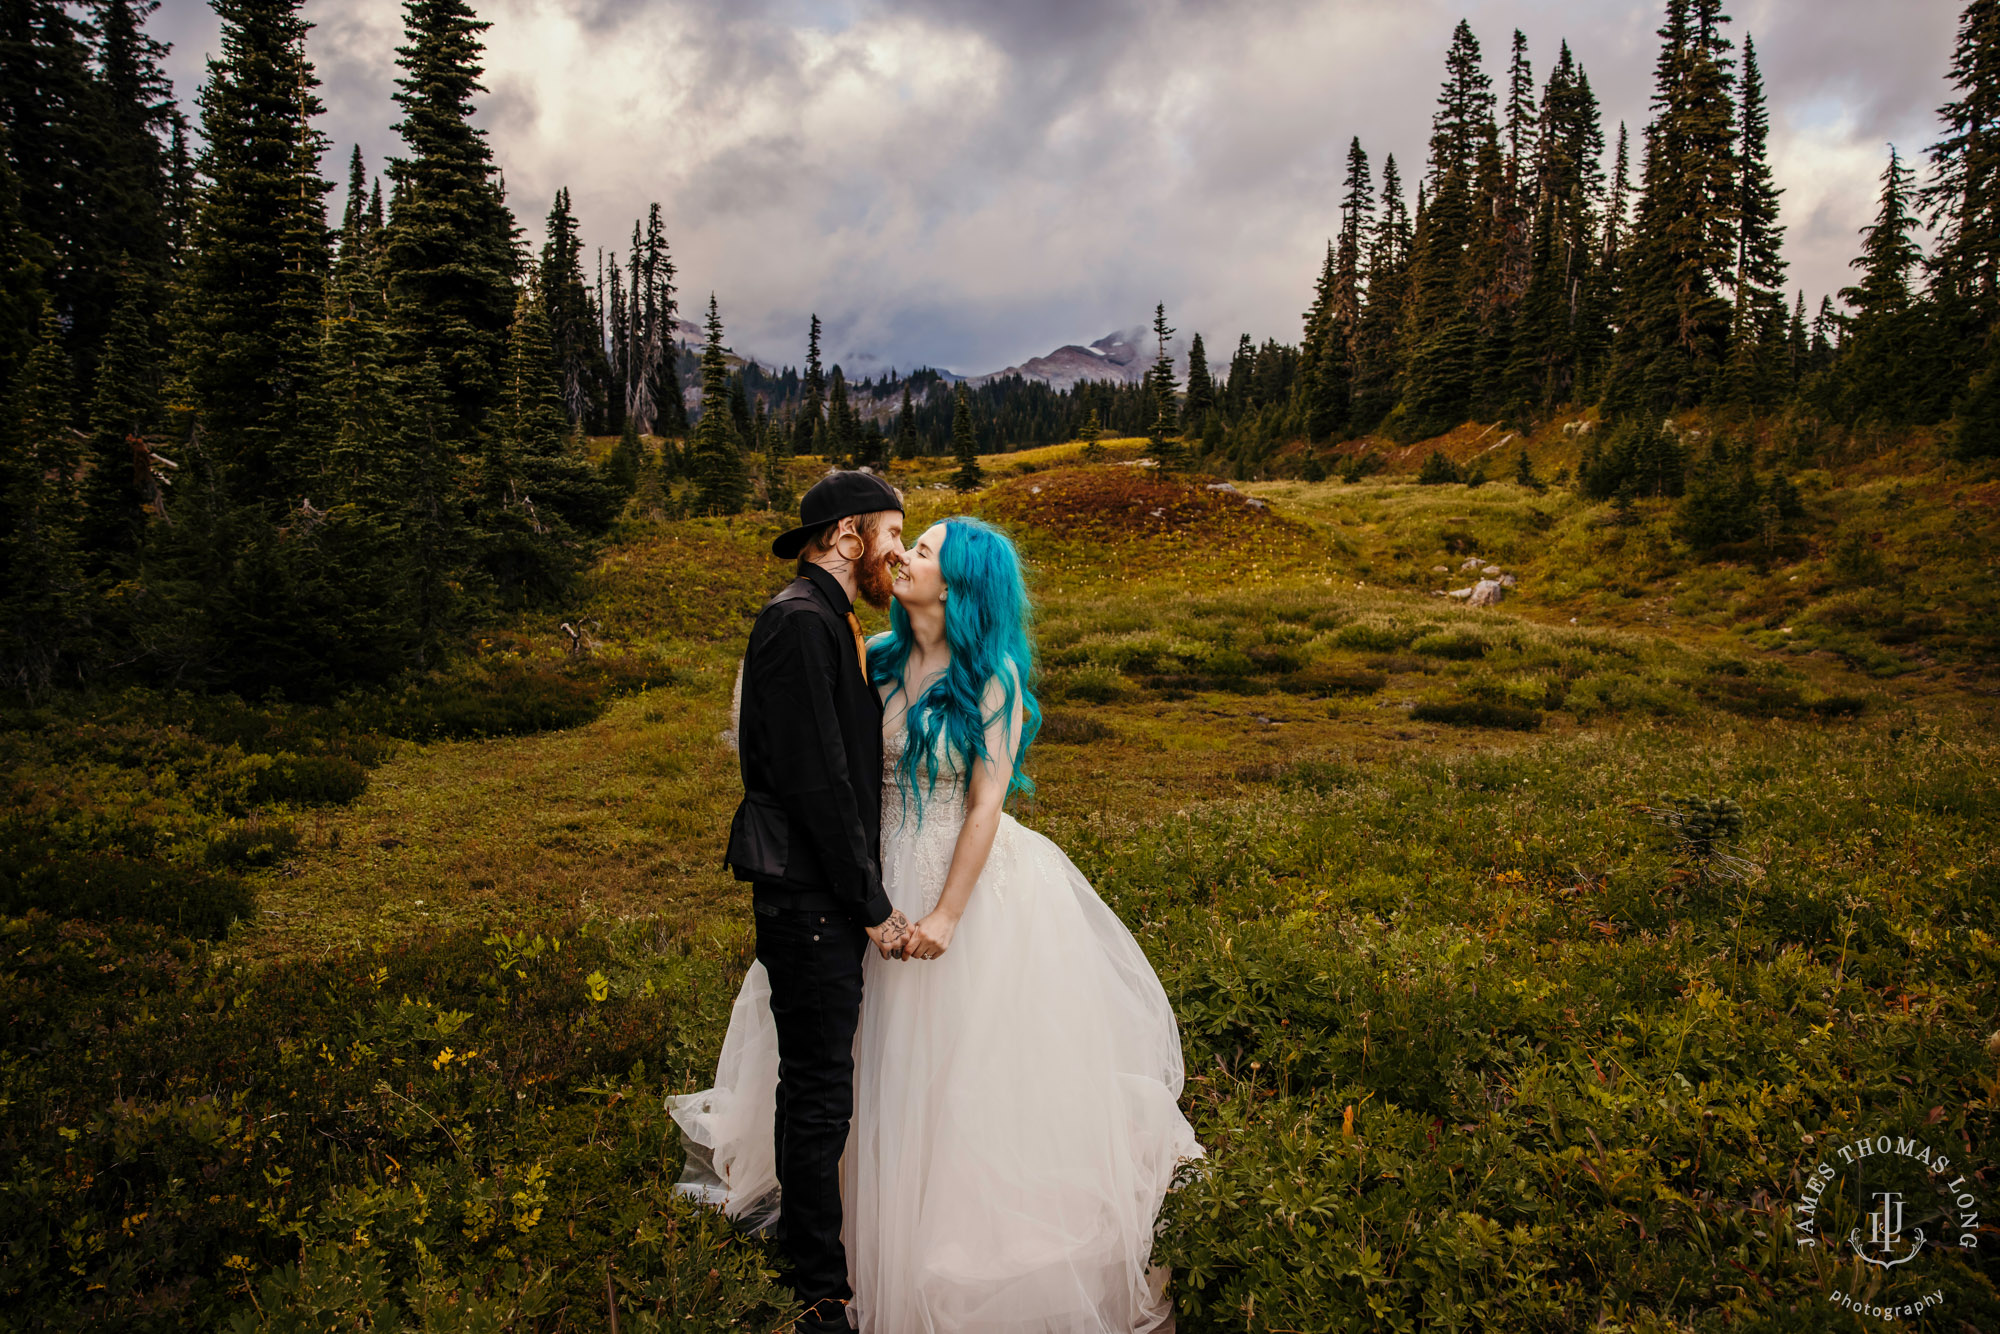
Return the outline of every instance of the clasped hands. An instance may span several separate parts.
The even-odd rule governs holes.
[[[949,947],[958,919],[940,908],[913,924],[901,910],[896,910],[880,924],[866,929],[884,959],[928,960],[940,957]]]

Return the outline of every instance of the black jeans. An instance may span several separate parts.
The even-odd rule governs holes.
[[[839,1304],[851,1297],[843,1242],[839,1170],[853,1112],[853,1044],[859,1021],[867,932],[838,910],[787,908],[760,901],[756,905],[756,955],[769,974],[780,1057],[774,1131],[777,1175],[780,1189],[779,1243],[792,1266],[791,1284],[810,1313],[800,1327],[810,1329],[815,1315],[830,1329],[847,1329]]]

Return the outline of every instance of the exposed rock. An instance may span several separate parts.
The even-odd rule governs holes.
[[[1223,481],[1206,484],[1205,489],[1215,491],[1234,493],[1238,493],[1238,489],[1231,482]]]
[[[1494,565],[1487,565],[1481,570],[1482,575],[1487,578],[1499,578],[1504,572],[1501,567]]]
[[[1511,588],[1517,586],[1517,578],[1512,574],[1503,574],[1499,580],[1500,584],[1504,587]]]
[[[1431,568],[1433,573],[1450,573],[1449,567],[1444,565],[1436,565]]]
[[[1476,556],[1469,556],[1457,567],[1461,570],[1480,569],[1484,564],[1483,559]]]
[[[1439,590],[1443,595],[1459,599],[1464,599],[1469,597],[1473,593],[1473,588],[1469,586],[1468,587],[1451,590]]]
[[[1504,587],[1498,580],[1482,579],[1472,587],[1468,601],[1468,606],[1498,606],[1504,594]]]

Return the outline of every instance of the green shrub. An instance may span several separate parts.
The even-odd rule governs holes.
[[[1259,665],[1246,653],[1234,649],[1224,648],[1209,655],[1202,665],[1208,675],[1225,678],[1239,678],[1256,674]]]
[[[1328,659],[1317,659],[1276,683],[1285,692],[1321,697],[1338,694],[1371,694],[1385,687],[1388,678],[1383,672],[1352,666]]]
[[[359,762],[344,755],[318,755],[304,756],[286,753],[275,756],[271,765],[260,772],[251,791],[251,800],[261,804],[284,802],[305,806],[346,804],[358,798],[366,789],[369,779],[367,770]]]
[[[1095,704],[1104,704],[1121,698],[1129,693],[1129,686],[1124,677],[1116,669],[1092,663],[1066,671],[1054,683],[1061,698]]]
[[[1718,708],[1743,716],[1799,720],[1856,716],[1866,708],[1866,697],[1846,692],[1820,693],[1809,691],[1796,682],[1734,675],[1715,675],[1699,684],[1695,691],[1698,697]]]
[[[302,843],[295,829],[287,823],[254,822],[233,827],[210,839],[204,854],[204,862],[211,867],[235,867],[264,868],[276,865],[297,852]]]
[[[251,916],[255,896],[243,882],[227,874],[160,861],[74,853],[33,846],[0,852],[0,912],[19,916],[33,910],[58,918],[79,918],[102,921],[119,919],[157,924],[192,936],[213,938],[224,935],[233,921]]]
[[[1413,653],[1456,660],[1464,660],[1482,657],[1489,650],[1489,642],[1482,636],[1461,630],[1430,633],[1416,639],[1408,645]]]
[[[1541,714],[1538,710],[1488,699],[1465,699],[1442,701],[1423,701],[1413,707],[1410,714],[1411,720],[1436,722],[1450,725],[1482,727],[1516,730],[1534,730],[1540,727]]]
[[[1412,638],[1412,632],[1395,625],[1376,622],[1355,622],[1343,626],[1334,633],[1333,641],[1341,647],[1363,651],[1388,652],[1403,648]]]
[[[604,710],[609,692],[600,684],[550,668],[508,664],[468,676],[434,679],[413,685],[376,706],[373,725],[392,735],[423,741],[499,737],[570,728],[594,721]]]

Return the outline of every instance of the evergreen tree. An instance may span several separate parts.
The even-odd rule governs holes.
[[[557,377],[544,296],[532,277],[517,297],[501,384],[501,398],[485,438],[479,485],[478,561],[505,605],[517,607],[554,598],[565,589],[577,565],[572,529],[600,532],[623,506],[627,488],[599,475],[568,446],[568,422]],[[657,465],[642,458],[640,471],[652,480],[654,493],[641,512],[651,512],[662,506]]]
[[[706,336],[701,361],[703,391],[701,415],[694,428],[693,447],[698,511],[710,514],[735,514],[745,508],[748,486],[742,450],[734,429],[728,402],[728,371],[722,344],[722,326],[715,297],[712,293],[705,323]]]
[[[907,382],[903,385],[901,409],[898,416],[895,455],[899,460],[912,461],[920,455],[921,447],[917,431],[914,407],[910,388]]]
[[[1190,345],[1187,389],[1183,406],[1183,426],[1185,430],[1199,430],[1215,406],[1214,385],[1207,362],[1202,337],[1197,332],[1193,337]]]
[[[1255,348],[1248,333],[1242,333],[1232,359],[1223,391],[1224,405],[1232,420],[1239,419],[1249,409],[1255,361]],[[1149,424],[1143,422],[1142,429]]]
[[[860,433],[859,423],[850,405],[847,384],[840,367],[836,364],[831,371],[831,394],[827,423],[827,437],[829,462],[838,467],[849,468],[856,467]]]
[[[1307,434],[1310,439],[1328,439],[1343,431],[1349,423],[1354,375],[1354,345],[1361,315],[1364,241],[1373,208],[1373,194],[1368,158],[1357,137],[1350,140],[1338,238],[1328,255],[1328,267],[1322,278],[1322,299],[1302,354],[1306,367],[1304,414]],[[1198,425],[1206,416],[1206,409],[1189,415],[1189,422]]]
[[[72,347],[94,375],[97,346],[79,347],[79,340],[105,336],[133,287],[148,317],[161,310],[170,269],[172,188],[168,143],[184,122],[162,65],[168,49],[145,32],[144,24],[158,8],[158,0],[94,0],[99,104],[95,231],[102,268],[91,274],[81,326],[72,332]]]
[[[1402,340],[1404,433],[1417,436],[1442,432],[1464,420],[1471,403],[1475,360],[1479,353],[1481,311],[1477,299],[1486,296],[1489,230],[1475,220],[1475,191],[1498,165],[1491,82],[1482,69],[1479,45],[1467,22],[1459,21],[1446,57],[1446,77],[1433,118],[1427,200],[1421,196],[1410,265],[1410,288]]]
[[[1506,108],[1505,149],[1500,155],[1499,180],[1488,182],[1486,210],[1493,254],[1484,351],[1488,383],[1483,398],[1489,405],[1499,405],[1507,396],[1504,366],[1513,356],[1520,307],[1530,283],[1532,230],[1535,220],[1535,185],[1541,129],[1525,35],[1517,28],[1512,35]]]
[[[1786,273],[1780,247],[1784,228],[1777,223],[1780,189],[1774,186],[1768,159],[1769,117],[1753,40],[1746,34],[1743,48],[1738,146],[1737,258],[1735,268],[1735,311],[1732,321],[1724,397],[1733,402],[1764,407],[1774,400],[1781,388],[1787,366],[1782,289]]]
[[[379,274],[379,222],[355,193],[351,180],[348,216],[342,231],[340,254],[331,278],[318,349],[311,416],[318,456],[307,477],[321,492],[321,504],[354,503],[377,515],[392,509],[400,489],[388,448],[394,417],[393,395],[386,375],[389,358],[387,318]]]
[[[520,289],[509,335],[508,355],[503,379],[500,429],[494,433],[505,438],[517,470],[527,468],[527,460],[564,458],[570,425],[555,369],[546,296],[538,282],[531,281]]]
[[[1627,126],[1622,120],[1619,125],[1610,195],[1605,217],[1603,257],[1607,272],[1615,272],[1624,248],[1629,239],[1629,205],[1631,185]]]
[[[35,346],[34,330],[45,293],[39,281],[49,252],[43,240],[25,225],[21,212],[19,183],[7,153],[7,130],[0,125],[0,392],[14,383],[17,372]]]
[[[608,278],[610,294],[609,304],[606,308],[605,329],[608,372],[606,425],[622,431],[631,389],[631,357],[632,333],[631,304],[627,298],[623,274],[615,253],[606,260],[600,253],[600,270]]]
[[[2000,0],[1970,0],[1961,12],[1948,79],[1955,95],[1939,111],[1946,133],[1930,147],[1931,180],[1918,199],[1936,237],[1932,284],[1946,324],[1944,342],[1960,350],[1953,371],[1962,378],[1982,355],[1978,350],[1988,330],[2000,319],[2000,137],[1994,130],[2000,123]]]
[[[1164,306],[1157,303],[1153,326],[1156,337],[1157,357],[1148,374],[1157,405],[1150,433],[1153,457],[1162,470],[1175,470],[1185,465],[1185,452],[1178,438],[1179,428],[1177,401],[1178,388],[1168,342],[1176,330],[1165,323]]]
[[[107,248],[101,166],[108,150],[104,91],[92,76],[85,23],[59,0],[11,0],[0,8],[0,110],[21,220],[33,230],[21,237],[38,272],[40,286],[75,339],[64,350],[74,358],[73,373],[87,375],[89,361],[104,337],[113,295],[104,290],[120,256]],[[7,332],[22,357],[38,340],[40,294],[14,313],[20,318]]]
[[[1329,241],[1311,307],[1303,315],[1302,349],[1306,370],[1302,387],[1302,406],[1309,438],[1322,439],[1334,429],[1343,413],[1345,385],[1339,379],[1341,367],[1328,348],[1336,341],[1335,306],[1338,276],[1335,246]],[[1332,363],[1323,377],[1323,364]]]
[[[821,448],[826,406],[826,383],[821,360],[821,321],[815,312],[810,319],[808,347],[801,405],[794,427],[794,452],[798,454],[813,454]]]
[[[1514,478],[1516,484],[1528,489],[1539,492],[1545,489],[1545,485],[1535,473],[1526,448],[1522,445],[1517,454]]]
[[[147,296],[139,281],[133,280],[117,309],[101,356],[91,402],[87,465],[80,484],[79,542],[87,570],[98,575],[123,565],[136,555],[144,523],[145,508],[151,497],[150,453],[143,436],[156,426],[159,407],[159,366],[152,325],[143,308]]]
[[[395,127],[410,149],[409,158],[392,160],[389,173],[397,188],[385,240],[384,269],[398,358],[405,366],[436,360],[449,409],[442,428],[455,440],[470,441],[482,430],[495,403],[515,301],[515,226],[503,199],[485,132],[472,123],[473,96],[481,91],[481,35],[491,24],[476,17],[467,0],[404,0],[406,44],[396,48],[401,75],[395,97],[404,117]]]
[[[1805,372],[1809,353],[1809,338],[1805,312],[1805,296],[1803,290],[1799,288],[1787,333],[1787,388],[1795,394],[1798,390]]]
[[[790,514],[796,503],[790,482],[789,471],[780,447],[780,434],[775,423],[769,423],[764,436],[764,463],[763,484],[765,508],[777,514]]]
[[[1366,297],[1355,340],[1351,425],[1358,430],[1372,429],[1393,406],[1400,372],[1396,341],[1403,321],[1411,236],[1408,213],[1402,195],[1400,176],[1393,154],[1384,161],[1379,214],[1371,235],[1367,264]]]
[[[1842,289],[1839,296],[1856,313],[1847,320],[1839,371],[1839,407],[1847,420],[1865,418],[1901,423],[1923,415],[1924,377],[1918,374],[1924,333],[1922,313],[1913,307],[1912,277],[1923,257],[1911,233],[1918,222],[1912,212],[1912,174],[1893,146],[1883,173],[1879,209],[1874,222],[1862,229],[1863,251],[1850,264],[1864,274],[1859,284]]]
[[[557,190],[546,224],[546,237],[540,256],[539,278],[565,410],[572,424],[600,418],[610,370],[604,356],[599,315],[584,278],[577,220],[573,212],[567,187]]]
[[[2000,338],[1989,337],[1985,364],[1974,374],[1965,391],[1954,402],[1948,437],[1955,457],[1967,461],[2000,457]]]
[[[687,427],[680,393],[674,325],[678,310],[673,279],[677,272],[666,241],[660,204],[651,204],[643,235],[635,220],[629,272],[631,286],[626,413],[636,417],[640,434],[681,435]],[[738,420],[739,433],[748,429],[748,420]]]
[[[402,465],[404,564],[418,664],[427,665],[437,659],[460,611],[456,576],[463,564],[466,536],[455,482],[460,463],[452,431],[455,414],[441,369],[435,357],[426,356],[404,376],[395,449]]]
[[[0,442],[0,668],[13,688],[31,698],[75,669],[86,624],[75,531],[72,486],[78,453],[70,421],[71,368],[55,306],[44,300],[39,339],[23,371]]]
[[[961,491],[974,490],[982,484],[983,476],[979,460],[969,392],[962,381],[956,386],[953,397],[952,439],[954,456],[959,466],[954,478],[954,486]]]
[[[1427,455],[1417,474],[1417,482],[1422,485],[1431,485],[1463,482],[1464,477],[1457,465],[1440,448]]]
[[[637,487],[643,456],[643,448],[638,429],[637,417],[628,411],[620,436],[606,460],[606,478],[624,495],[631,496]],[[736,437],[732,426],[730,433],[733,442]]]
[[[1078,437],[1084,441],[1085,445],[1081,456],[1085,462],[1096,462],[1102,458],[1104,451],[1100,440],[1103,430],[1097,409],[1093,406],[1089,410],[1085,420],[1078,432]]]
[[[1506,106],[1506,160],[1509,189],[1518,207],[1525,211],[1527,201],[1524,193],[1529,187],[1531,168],[1537,157],[1539,111],[1535,101],[1532,70],[1527,51],[1527,40],[1522,30],[1516,29],[1512,36],[1509,72],[1509,89]]]
[[[317,163],[326,141],[312,123],[320,111],[316,77],[304,53],[305,24],[296,13],[304,0],[216,0],[222,47],[201,93],[202,135],[201,185],[181,276],[175,361],[181,397],[193,412],[227,504],[284,503],[308,469],[295,448],[309,434],[304,416],[317,363],[325,281],[330,261],[323,197],[332,187],[318,175]]]
[[[1698,401],[1710,388],[1726,354],[1732,307],[1724,291],[1733,284],[1738,250],[1737,214],[1742,200],[1737,181],[1735,83],[1719,0],[1670,0],[1656,72],[1655,119],[1647,128],[1637,220],[1623,274],[1624,288],[1614,392],[1607,404],[1615,410],[1641,406],[1656,410]]]

